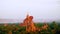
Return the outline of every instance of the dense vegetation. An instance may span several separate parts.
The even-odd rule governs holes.
[[[48,30],[45,30],[33,32],[26,32],[25,27],[22,27],[18,24],[0,24],[0,34],[59,34],[60,32],[60,23],[54,22],[50,23],[47,23],[49,27],[48,26]],[[37,27],[41,27],[45,24],[43,23],[35,23],[35,26]]]

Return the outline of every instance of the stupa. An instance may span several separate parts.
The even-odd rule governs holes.
[[[22,24],[22,26],[25,26],[26,28],[27,33],[28,32],[32,31],[36,31],[36,28],[33,21],[33,16],[29,16],[29,15],[28,13]]]

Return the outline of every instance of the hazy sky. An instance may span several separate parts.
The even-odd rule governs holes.
[[[58,0],[0,0],[0,19],[24,19],[26,15],[27,12],[29,12],[29,14],[34,16],[34,19],[60,19],[60,1]]]

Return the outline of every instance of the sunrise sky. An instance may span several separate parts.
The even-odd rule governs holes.
[[[49,20],[47,19],[55,20],[59,20],[60,18],[60,0],[0,0],[0,19],[24,19],[28,11],[30,15],[34,16],[34,19],[45,19]]]

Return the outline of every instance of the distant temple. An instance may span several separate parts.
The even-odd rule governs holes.
[[[26,27],[26,31],[30,32],[31,31],[35,31],[36,29],[34,28],[36,28],[33,21],[33,16],[29,16],[29,15],[28,13],[22,24],[21,25],[21,26],[25,26]]]
[[[40,28],[36,27],[33,21],[33,16],[29,16],[29,15],[28,13],[26,17],[23,22],[23,23],[20,24],[20,26],[25,26],[26,28],[26,30],[27,32],[34,31],[32,32],[37,31],[41,31],[42,29],[45,30],[49,27],[48,26],[46,23]]]

